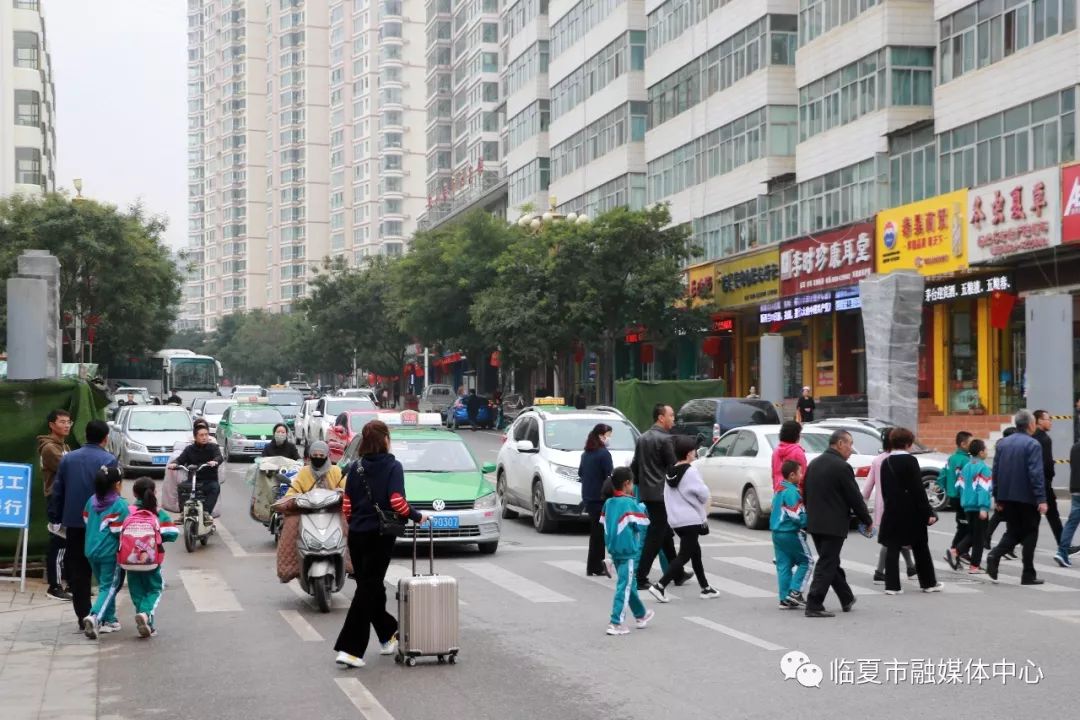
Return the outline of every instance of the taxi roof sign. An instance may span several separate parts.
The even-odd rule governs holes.
[[[534,405],[538,406],[551,405],[566,405],[564,397],[550,397],[535,398]]]
[[[399,412],[379,413],[378,419],[384,421],[388,426],[405,427],[430,427],[442,425],[442,418],[440,413],[421,413],[410,410]]]

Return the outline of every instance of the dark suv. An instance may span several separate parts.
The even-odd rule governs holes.
[[[772,424],[781,424],[781,419],[775,407],[766,400],[738,398],[703,398],[688,401],[676,412],[676,422],[671,433],[696,436],[700,446],[708,446],[724,433],[731,429],[749,425]]]

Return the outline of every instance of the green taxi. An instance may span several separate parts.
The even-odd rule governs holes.
[[[490,554],[496,552],[500,540],[501,520],[494,483],[484,475],[495,471],[495,463],[479,464],[460,435],[441,427],[440,413],[420,413],[405,411],[400,413],[380,413],[378,418],[390,426],[392,455],[403,465],[405,480],[405,493],[410,505],[432,518],[434,541],[438,543],[476,543],[481,553]],[[347,446],[339,464],[345,472],[356,459],[361,437],[358,433]],[[411,542],[416,526],[409,524],[401,541]],[[425,526],[419,530],[421,539],[427,537],[429,529]]]
[[[254,400],[240,402],[227,408],[217,426],[216,433],[216,441],[226,459],[230,461],[239,457],[258,457],[273,438],[273,429],[276,424],[285,422],[283,415],[277,408],[264,402]]]

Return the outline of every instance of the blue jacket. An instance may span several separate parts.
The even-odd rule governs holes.
[[[1023,432],[1017,432],[1000,441],[996,446],[992,472],[993,482],[993,498],[999,502],[1019,502],[1035,505],[1046,502],[1046,490],[1044,480],[1042,447],[1037,440]]]
[[[578,471],[581,488],[582,499],[586,506],[598,507],[602,504],[601,491],[604,481],[613,473],[613,461],[610,453],[605,446],[597,449],[583,452],[581,458]]]
[[[604,502],[601,522],[604,527],[606,548],[613,560],[635,559],[639,555],[646,528],[649,524],[649,519],[642,504],[630,496],[618,494]]]
[[[961,491],[961,506],[966,511],[990,511],[992,504],[992,480],[991,469],[981,459],[973,458],[961,471],[962,484]]]
[[[782,483],[780,491],[774,495],[770,520],[770,530],[774,532],[793,532],[805,529],[807,521],[805,509],[802,498],[796,485],[786,480]]]
[[[69,528],[85,528],[83,512],[87,502],[94,493],[94,479],[101,466],[116,466],[117,458],[98,445],[85,445],[64,455],[58,468],[47,512],[50,521]]]
[[[396,511],[401,518],[419,522],[421,514],[408,505],[405,490],[403,467],[391,453],[378,453],[363,457],[359,461],[364,473],[357,472],[357,462],[350,467],[346,481],[346,492],[351,504],[350,532],[373,532],[378,530],[379,524],[372,500],[386,515]],[[371,497],[369,501],[368,489]]]

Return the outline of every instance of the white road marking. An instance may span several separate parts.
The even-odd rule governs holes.
[[[585,574],[586,564],[580,561],[545,561],[546,564],[568,572],[573,575],[599,585],[610,591],[614,591],[615,584],[615,580],[597,576],[588,576]],[[680,598],[669,590],[666,593],[666,597],[671,600],[679,600]],[[639,590],[639,596],[643,597],[647,597],[647,591],[643,590]]]
[[[182,569],[178,571],[181,581],[194,607],[197,612],[235,612],[243,610],[235,595],[218,571],[198,569]]]
[[[689,616],[683,619],[688,621],[750,644],[765,650],[772,651],[784,650],[785,647],[726,626],[701,617]]]
[[[736,566],[770,575],[775,578],[776,576],[776,566],[772,563],[746,557],[714,557],[713,559],[728,563]],[[875,594],[874,589],[849,584],[854,594],[863,596]],[[777,591],[769,592],[767,596],[776,596]],[[842,561],[842,566],[847,567],[848,561]]]
[[[999,571],[998,580],[998,584],[1005,585],[1019,586],[1043,592],[1057,593],[1072,592],[1080,592],[1080,588],[1066,586],[1049,583],[1045,583],[1041,585],[1027,586],[1028,585],[1021,586],[1021,579],[1017,576],[1007,575]],[[980,576],[980,578],[985,578],[985,582],[994,582],[987,576]],[[1010,561],[1019,568],[1020,559],[1016,561]],[[1037,568],[1037,573],[1045,571],[1047,568]]]
[[[709,583],[713,588],[736,596],[742,598],[776,598],[777,594],[775,590],[763,590],[757,587],[745,584],[709,573],[706,573],[706,577]],[[690,568],[684,568],[686,571]]]
[[[962,575],[955,573],[948,567],[942,569],[935,566],[939,582],[944,585],[943,591],[948,594],[979,594],[981,590],[947,581],[951,575],[954,580]],[[859,562],[843,559],[841,565],[864,574],[873,575],[876,571],[876,566]],[[880,591],[872,591],[872,593],[884,593],[884,585]],[[917,582],[917,576],[913,576],[909,579]],[[901,574],[902,580],[906,575],[906,569]]]
[[[318,611],[317,605],[313,597],[303,590],[299,583],[299,579],[294,579],[287,584],[290,590],[298,597],[312,610]],[[333,593],[331,597],[331,609],[347,609],[350,605],[350,601],[343,597],[341,593]]]
[[[299,636],[301,640],[309,642],[322,642],[324,639],[316,629],[301,616],[299,612],[292,610],[279,610],[280,614],[283,618],[294,630]]]
[[[359,679],[352,677],[340,677],[335,679],[336,683],[346,696],[359,711],[365,720],[394,720],[393,716],[385,709]]]
[[[551,603],[574,602],[574,599],[554,591],[540,584],[490,563],[484,562],[465,564],[461,562],[460,567],[498,586],[531,602],[538,603]]]
[[[247,557],[248,553],[235,539],[231,533],[219,519],[215,521],[216,529],[216,533],[230,551],[234,557]]]
[[[569,551],[578,552],[587,551],[588,545],[554,545],[532,546],[518,546],[501,544],[499,548],[500,553],[505,552],[546,552]],[[773,546],[771,541],[737,541],[719,543],[701,543],[699,547],[706,548],[758,547]]]
[[[1080,624],[1080,610],[1074,609],[1068,609],[1064,610],[1044,610],[1040,611],[1032,610],[1028,611],[1032,613],[1072,623]]]

